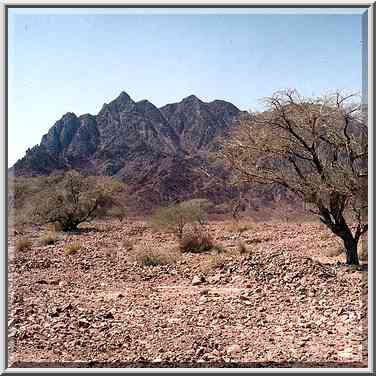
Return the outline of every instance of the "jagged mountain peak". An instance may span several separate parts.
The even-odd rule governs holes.
[[[124,91],[123,91],[111,102],[122,103],[127,103],[131,101],[133,101],[132,100],[129,94]]]
[[[73,112],[68,112],[64,114],[59,121],[69,121],[75,119],[77,119],[77,115]]]
[[[185,103],[204,103],[201,99],[194,95],[190,95],[186,97],[180,102]]]
[[[120,113],[126,111],[130,111],[133,107],[135,103],[129,95],[124,91],[122,91],[116,98],[109,103],[105,103],[102,108],[99,114],[100,114],[107,111]]]

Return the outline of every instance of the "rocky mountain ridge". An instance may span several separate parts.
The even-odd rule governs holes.
[[[221,100],[204,102],[192,94],[180,102],[169,104],[158,108],[147,100],[135,101],[124,91],[110,103],[105,103],[97,115],[86,114],[78,116],[72,112],[67,113],[58,120],[42,138],[40,143],[27,151],[25,156],[16,162],[9,172],[17,176],[32,176],[47,175],[57,171],[75,169],[87,174],[115,176],[128,184],[132,193],[139,197],[145,206],[153,206],[198,196],[212,196],[210,183],[196,173],[198,167],[208,164],[207,154],[218,144],[218,140],[229,132],[237,117],[244,113],[231,103]],[[216,195],[228,195],[228,189],[224,187],[220,193],[215,187]]]

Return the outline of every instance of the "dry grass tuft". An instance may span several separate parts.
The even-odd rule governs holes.
[[[65,254],[65,255],[69,255],[77,253],[82,247],[82,243],[78,241],[74,241],[66,246],[64,250]]]
[[[207,273],[213,270],[218,269],[223,269],[228,261],[228,258],[223,254],[211,254],[207,255],[200,261],[199,268],[202,273]]]
[[[42,245],[51,245],[56,243],[58,239],[58,236],[56,232],[52,231],[48,232],[40,239]]]
[[[16,250],[19,251],[23,251],[29,249],[31,249],[32,245],[32,241],[27,238],[22,238],[18,240],[17,239],[15,246]]]
[[[145,266],[149,266],[168,265],[176,263],[179,257],[174,251],[162,248],[156,248],[151,244],[146,242],[137,246],[135,250],[135,254],[133,258],[139,265]]]

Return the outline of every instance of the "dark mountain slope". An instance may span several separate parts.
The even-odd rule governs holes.
[[[143,206],[152,206],[204,195],[210,196],[205,179],[197,174],[197,169],[209,163],[206,158],[207,152],[215,145],[216,139],[223,136],[229,131],[234,120],[242,112],[230,103],[219,100],[207,103],[192,95],[177,103],[166,105],[159,109],[147,100],[135,102],[127,93],[123,92],[114,100],[104,106],[96,116],[87,114],[78,117],[73,113],[67,113],[51,127],[47,134],[43,136],[40,144],[27,151],[25,157],[16,162],[10,171],[16,175],[36,176],[73,168],[89,174],[114,175],[127,182],[131,191],[140,201],[145,200]]]

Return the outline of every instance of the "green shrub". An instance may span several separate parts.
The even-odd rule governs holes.
[[[206,211],[209,205],[207,200],[195,199],[180,203],[176,205],[168,207],[160,208],[155,212],[151,220],[152,224],[158,229],[174,233],[180,240],[182,238],[184,229],[187,224],[198,224],[203,225],[206,221]]]

